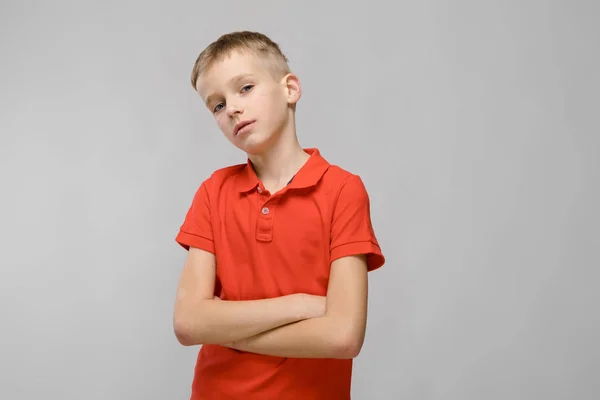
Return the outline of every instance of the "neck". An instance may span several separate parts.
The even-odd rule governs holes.
[[[302,148],[295,135],[284,135],[271,147],[264,153],[248,155],[249,158],[259,179],[265,183],[270,183],[274,185],[285,185],[304,164],[310,156]]]

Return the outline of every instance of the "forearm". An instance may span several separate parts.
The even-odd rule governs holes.
[[[240,340],[227,346],[243,351],[274,356],[297,358],[355,358],[361,350],[366,331],[368,287],[366,261],[366,256],[360,257],[345,257],[337,260],[332,263],[330,279],[328,287],[326,311],[322,317],[308,319],[276,328],[247,339]]]
[[[318,318],[308,319],[273,329],[262,333],[250,338],[237,341],[227,346],[238,350],[261,354],[281,357],[300,358],[354,358],[360,350],[362,343],[362,335],[353,335],[346,327],[350,326],[342,320],[333,316],[326,316]]]
[[[241,301],[209,300],[202,300],[193,304],[185,304],[176,314],[174,323],[177,336],[180,342],[185,345],[210,344],[225,344],[247,338],[278,327],[304,319],[301,295],[291,295],[272,299]]]

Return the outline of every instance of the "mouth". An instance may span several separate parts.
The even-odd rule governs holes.
[[[254,120],[249,120],[247,121],[242,121],[235,125],[233,133],[235,137],[236,136],[243,130],[247,127],[255,122]]]

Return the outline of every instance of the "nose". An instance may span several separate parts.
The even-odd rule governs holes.
[[[243,111],[241,107],[236,103],[229,102],[227,105],[227,115],[230,117],[232,117],[236,115],[236,114],[240,114],[244,112]]]

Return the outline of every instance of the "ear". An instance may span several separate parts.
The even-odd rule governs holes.
[[[299,100],[301,96],[302,92],[300,83],[299,79],[294,73],[289,73],[282,78],[282,83],[285,88],[285,94],[288,104],[295,105]]]

